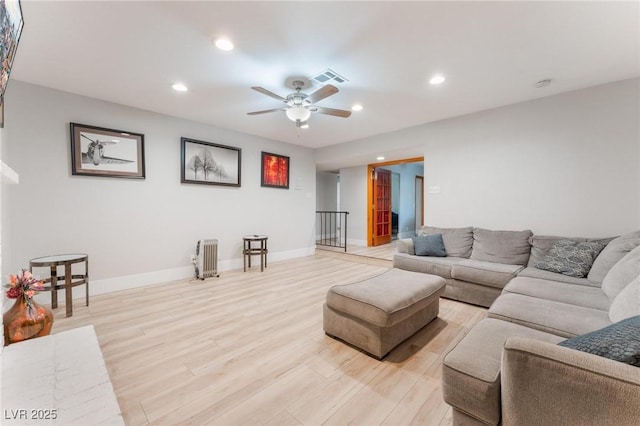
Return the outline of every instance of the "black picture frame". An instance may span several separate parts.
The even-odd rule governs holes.
[[[278,154],[271,153],[262,151],[261,160],[261,187],[267,187],[285,189],[289,189],[290,173],[290,157]]]
[[[182,137],[181,140],[181,183],[189,183],[237,187],[241,187],[241,149],[234,147]]]
[[[106,128],[70,122],[72,175],[124,178],[135,179],[145,179],[144,140],[144,134],[127,131]]]
[[[3,0],[0,4],[0,40],[3,40],[0,50],[0,128],[4,128],[4,96],[20,39],[24,26],[24,20],[22,12],[20,0]]]

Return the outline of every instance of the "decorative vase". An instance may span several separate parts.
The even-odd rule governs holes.
[[[3,315],[5,346],[17,342],[50,334],[54,319],[52,311],[38,304],[32,299],[28,304],[26,298],[23,296],[17,298],[15,304],[7,311]]]

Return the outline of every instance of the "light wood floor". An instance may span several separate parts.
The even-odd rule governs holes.
[[[222,273],[220,278],[199,282],[177,282],[92,297],[88,308],[79,300],[74,305],[74,317],[64,318],[64,305],[56,309],[55,332],[90,324],[94,325],[119,404],[127,425],[219,424],[230,425],[342,425],[351,424],[374,425],[451,425],[451,409],[442,401],[440,380],[442,355],[466,334],[470,328],[486,315],[486,309],[441,299],[439,317],[393,351],[381,362],[325,335],[322,329],[322,306],[327,289],[332,285],[357,281],[386,271],[384,267],[318,255],[270,264],[262,274],[256,267],[245,273],[241,270]]]
[[[348,254],[380,259],[389,260],[393,260],[393,255],[397,252],[396,247],[396,240],[391,241],[393,242],[375,247],[369,247],[353,245],[347,245],[347,249],[346,253]],[[345,253],[343,248],[337,248],[325,246],[317,246],[318,250],[342,253]]]

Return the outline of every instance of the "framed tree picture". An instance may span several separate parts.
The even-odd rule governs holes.
[[[74,123],[70,123],[72,166],[72,175],[79,175],[145,179],[144,149],[144,135],[132,132],[105,128]]]
[[[229,146],[195,140],[183,137],[181,140],[181,182],[214,185],[219,185],[241,187],[241,149]]]
[[[261,186],[288,189],[289,187],[289,167],[290,158],[286,156],[265,152],[262,152],[261,170]]]

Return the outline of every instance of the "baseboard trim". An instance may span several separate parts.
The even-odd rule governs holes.
[[[352,239],[348,239],[347,242],[347,244],[358,246],[368,247],[366,246],[368,245],[366,240]]]
[[[142,287],[152,286],[169,282],[182,280],[191,278],[195,278],[195,271],[193,265],[188,265],[175,268],[117,277],[95,280],[90,280],[89,296],[110,293]],[[315,247],[304,248],[268,254],[268,263],[308,256],[315,254]],[[224,272],[243,268],[244,264],[243,258],[238,258],[234,259],[219,260],[218,265],[218,272]],[[42,292],[34,297],[38,303],[47,304],[51,303],[51,292]],[[73,288],[73,299],[85,298],[85,286],[78,286]],[[59,292],[58,301],[64,303],[64,294]]]

